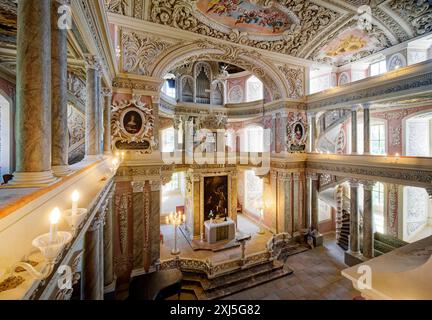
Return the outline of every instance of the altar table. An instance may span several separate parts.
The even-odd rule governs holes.
[[[205,237],[208,243],[212,244],[217,242],[231,240],[235,239],[236,231],[236,227],[235,223],[232,219],[228,218],[226,222],[222,219],[219,221],[204,221],[205,229]]]

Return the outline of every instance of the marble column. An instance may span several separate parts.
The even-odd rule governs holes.
[[[309,117],[310,135],[310,148],[309,152],[315,152],[316,150],[316,140],[315,142],[316,136],[316,117],[315,113],[309,113]]]
[[[363,194],[364,197],[363,202],[363,257],[370,259],[374,257],[374,237],[373,216],[372,197],[372,193],[373,187],[375,183],[371,181],[365,181],[367,182],[362,182],[364,191]]]
[[[112,93],[110,89],[109,88],[105,88],[102,90],[104,99],[104,104],[103,121],[104,127],[103,150],[105,155],[109,155],[112,153],[111,132],[111,111],[112,97]]]
[[[103,279],[103,271],[101,274],[101,265],[103,265],[103,259],[101,253],[101,247],[100,242],[102,242],[101,235],[101,226],[103,222],[100,216],[96,216],[86,233],[84,237],[84,249],[81,286],[81,296],[83,300],[103,300],[103,290],[104,286]]]
[[[352,107],[351,116],[351,153],[353,154],[357,154],[357,107]]]
[[[350,236],[349,243],[350,247],[349,249],[350,253],[356,255],[360,254],[359,231],[359,219],[358,196],[358,190],[359,184],[355,181],[350,181]]]
[[[311,226],[311,230],[319,232],[319,223],[318,214],[318,210],[319,190],[318,192],[319,182],[318,175],[315,174],[311,176]]]
[[[68,118],[67,103],[67,30],[59,28],[56,22],[59,16],[58,10],[61,5],[59,2],[53,0],[51,8],[51,69],[52,85],[51,104],[52,138],[52,157],[51,162],[53,171],[56,176],[64,176],[69,174],[70,170],[68,165],[69,147]]]
[[[17,33],[16,104],[16,170],[13,180],[8,184],[13,187],[20,187],[45,186],[53,183],[57,180],[53,175],[51,168],[51,37],[50,0],[41,0],[37,1],[18,1],[17,18],[18,29]]]
[[[364,138],[364,154],[370,154],[370,107],[368,104],[364,104],[366,105],[363,105],[364,114],[363,115],[364,117],[363,122],[364,126],[363,130]]]
[[[238,186],[238,181],[237,172],[234,172],[230,175],[231,179],[231,196],[230,194],[231,202],[230,217],[236,224],[237,226],[237,210]]]
[[[98,71],[100,67],[99,64],[99,59],[93,55],[86,55],[87,77],[87,93],[86,116],[85,148],[86,152],[86,159],[91,160],[98,159],[100,155],[99,132],[98,124],[99,114],[99,93],[98,86],[99,78]]]
[[[104,292],[106,293],[111,292],[115,290],[115,279],[113,261],[113,200],[111,195],[108,201],[107,212],[106,210],[104,229],[103,235],[104,251],[104,287]]]

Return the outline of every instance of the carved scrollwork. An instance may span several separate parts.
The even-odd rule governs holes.
[[[153,107],[141,102],[139,97],[134,97],[132,100],[124,101],[115,104],[112,108],[112,113],[111,126],[113,138],[114,140],[126,143],[139,143],[148,142],[151,148],[154,135],[155,116],[153,114]]]

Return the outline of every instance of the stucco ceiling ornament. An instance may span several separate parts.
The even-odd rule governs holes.
[[[275,35],[260,35],[241,32],[238,28],[225,26],[213,21],[203,19],[203,14],[197,8],[197,0],[152,0],[151,13],[151,21],[157,23],[170,26],[204,35],[253,47],[297,56],[301,53],[301,49],[308,44],[308,42],[339,18],[340,14],[326,7],[317,5],[311,1],[298,0],[268,1],[260,1],[259,4],[266,6],[275,6],[290,17],[291,23],[288,29],[281,34]]]
[[[123,55],[124,63],[123,68],[125,72],[147,76],[150,75],[152,66],[162,52],[169,47],[169,44],[155,37],[150,36],[131,31],[123,31],[122,36]]]

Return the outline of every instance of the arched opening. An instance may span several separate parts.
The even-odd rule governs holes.
[[[174,138],[175,138],[174,129],[172,126],[161,131],[161,140],[162,152],[174,152],[175,147],[175,143]]]
[[[245,200],[244,198],[245,205],[245,209],[247,213],[251,214],[260,220],[262,214],[261,210],[263,209],[263,195],[264,187],[263,180],[255,175],[254,170],[245,170],[245,183],[244,187],[245,193]]]
[[[254,124],[248,126],[242,130],[241,146],[240,150],[243,152],[254,152],[258,153],[264,151],[264,129],[258,125]]]
[[[403,188],[403,221],[402,225],[403,231],[402,233],[404,242],[414,242],[429,236],[432,235],[432,209],[428,194],[425,189],[408,186]]]
[[[7,174],[11,174],[12,169],[11,166],[11,154],[12,156],[11,147],[11,107],[9,101],[5,97],[0,94],[0,178]],[[0,183],[4,180],[0,179]]]
[[[172,213],[184,210],[186,191],[185,187],[186,185],[184,172],[177,172],[173,174],[170,182],[162,186],[161,216],[165,217],[171,213]]]
[[[264,96],[264,89],[262,81],[257,78],[257,77],[253,75],[251,76],[250,76],[246,82],[246,102],[250,102],[259,100],[263,100]]]
[[[404,155],[408,156],[427,157],[432,157],[432,146],[431,148],[432,139],[431,134],[432,136],[432,112],[428,112],[426,113],[422,113],[406,119],[405,124],[404,154]]]
[[[376,183],[373,188],[372,193],[372,199],[374,226],[375,230],[373,231],[380,233],[385,233],[384,209],[385,201],[385,197],[384,184],[380,183]]]

